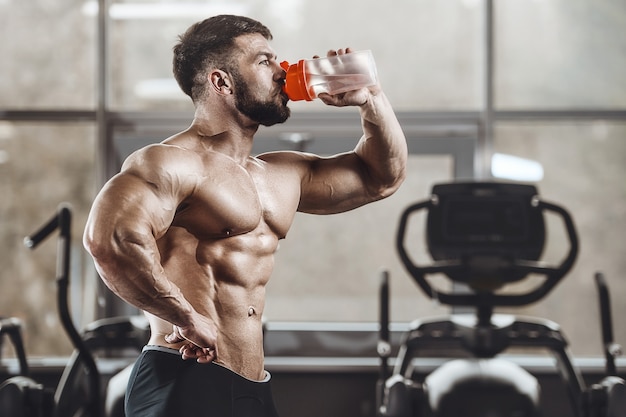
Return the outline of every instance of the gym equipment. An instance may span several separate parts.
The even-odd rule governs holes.
[[[148,338],[148,327],[144,317],[124,317],[99,320],[87,326],[81,337],[71,318],[68,298],[71,239],[71,208],[66,204],[61,204],[55,215],[34,234],[25,238],[24,242],[27,247],[34,249],[58,228],[60,230],[58,242],[57,267],[57,306],[61,322],[75,349],[62,375],[56,390],[48,389],[30,378],[28,365],[20,331],[21,323],[15,318],[1,319],[0,335],[8,335],[13,344],[19,361],[19,375],[11,377],[0,385],[0,411],[5,415],[13,417],[90,417],[123,416],[118,392],[112,390],[110,384],[103,383],[103,377],[96,363],[96,351],[110,356],[113,352],[122,360],[114,372],[125,366],[136,357]]]
[[[46,389],[43,385],[36,382],[29,377],[29,369],[22,340],[21,331],[22,324],[20,320],[16,318],[2,318],[0,321],[0,347],[5,335],[8,336],[14,347],[19,363],[19,374],[12,377],[0,384],[0,409],[4,415],[13,416],[43,417],[48,416],[43,410],[50,410],[53,403],[53,392]]]
[[[379,348],[382,376],[378,386],[378,417],[449,416],[482,417],[509,416],[540,416],[540,387],[536,378],[520,366],[500,355],[510,348],[549,350],[555,358],[561,379],[567,390],[573,415],[577,417],[626,417],[626,384],[617,374],[613,361],[619,350],[613,341],[608,288],[601,274],[595,275],[599,293],[607,374],[601,383],[586,387],[583,378],[570,357],[567,340],[556,323],[546,319],[494,313],[495,307],[512,307],[528,305],[545,297],[573,267],[578,251],[578,239],[573,221],[565,208],[541,200],[535,185],[492,182],[459,182],[434,185],[430,198],[410,206],[401,214],[395,245],[402,263],[420,288],[428,297],[454,309],[450,316],[415,320],[404,335],[392,374],[388,375],[386,365],[390,350],[383,329],[388,329],[388,284],[385,277],[381,286],[381,330]],[[407,227],[411,216],[423,209],[427,210],[426,225],[426,242],[432,262],[428,265],[417,265],[406,250]],[[541,259],[547,234],[545,213],[561,219],[570,246],[560,262],[554,266]],[[444,363],[424,377],[416,368],[414,359],[419,357],[440,358]],[[529,274],[541,278],[534,286],[523,286],[516,292],[503,290],[507,285],[525,280]],[[453,285],[452,290],[442,289],[441,280]]]

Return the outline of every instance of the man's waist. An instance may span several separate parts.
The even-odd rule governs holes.
[[[245,379],[251,382],[268,382],[271,378],[270,372],[263,370],[264,377],[259,380],[250,378],[237,372],[224,364],[213,361],[210,365],[218,366],[237,376],[237,377]],[[152,351],[161,352],[174,355],[181,356],[181,354],[178,350],[170,348],[165,346],[148,344],[143,347],[142,352],[148,352]]]

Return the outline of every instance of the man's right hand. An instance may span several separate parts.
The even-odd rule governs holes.
[[[217,329],[213,321],[201,316],[198,324],[187,326],[178,326],[174,325],[172,333],[165,336],[165,341],[174,344],[184,342],[179,350],[183,360],[194,359],[199,363],[209,363],[215,360],[218,356],[217,349]]]

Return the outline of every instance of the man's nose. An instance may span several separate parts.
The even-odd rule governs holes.
[[[282,84],[285,84],[286,76],[286,72],[280,65],[276,64],[275,79],[278,82]]]

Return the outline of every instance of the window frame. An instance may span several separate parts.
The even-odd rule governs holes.
[[[494,31],[494,0],[484,0],[482,45],[483,49],[483,93],[484,101],[481,108],[476,111],[462,112],[455,111],[441,112],[405,112],[397,114],[407,135],[410,153],[439,154],[451,154],[455,159],[455,178],[487,178],[492,154],[494,125],[500,121],[511,121],[540,122],[548,120],[613,120],[626,121],[626,109],[607,109],[505,110],[497,110],[494,104],[495,52],[494,45],[497,35]],[[110,110],[108,94],[111,88],[109,69],[109,32],[110,19],[107,14],[108,1],[98,0],[99,10],[97,20],[97,64],[95,70],[97,77],[97,101],[95,109],[77,110],[42,110],[35,108],[23,110],[0,109],[0,121],[42,121],[60,123],[79,121],[95,122],[98,130],[97,178],[100,186],[118,170],[120,161],[120,155],[115,142],[145,136],[148,129],[157,129],[157,137],[166,137],[165,132],[187,126],[190,120],[189,114],[148,112],[116,112]],[[316,139],[308,150],[321,153],[334,153],[338,132],[354,133],[354,115],[322,113],[297,113],[290,124],[259,132],[256,153],[275,148],[281,137],[307,132]],[[104,303],[98,305],[95,319],[128,314],[136,312],[106,290]]]

